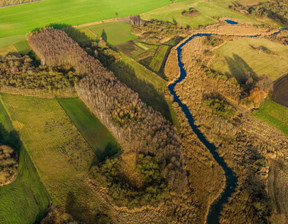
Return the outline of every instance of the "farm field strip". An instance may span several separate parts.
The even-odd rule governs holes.
[[[82,101],[78,98],[65,98],[61,99],[58,99],[58,101],[62,107],[78,129],[81,134],[95,151],[98,159],[94,162],[102,162],[106,158],[112,156],[120,151],[120,147],[114,138],[109,132],[103,124],[92,114]]]
[[[204,0],[206,1],[192,0],[187,0],[182,2],[178,2],[174,4],[160,8],[142,14],[143,19],[147,20],[156,19],[165,21],[176,22],[185,28],[188,25],[194,28],[198,28],[199,25],[205,26],[211,24],[219,22],[215,18],[225,17],[229,17],[241,20],[248,23],[257,24],[258,22],[254,19],[237,12],[230,10],[227,3],[223,5],[223,1],[210,1]],[[189,8],[194,8],[198,10],[201,14],[191,18],[192,17],[183,16],[182,13],[183,10],[189,10]]]
[[[33,29],[45,26],[52,23],[58,23],[62,24],[75,25],[88,23],[113,18],[115,18],[115,14],[117,13],[119,17],[126,17],[132,15],[140,14],[172,3],[168,0],[160,0],[156,1],[152,0],[141,0],[132,2],[129,0],[115,1],[117,0],[98,1],[90,0],[72,0],[68,1],[64,0],[46,0],[30,4],[19,5],[0,9],[0,46],[4,46],[15,42],[16,40],[6,40],[4,44],[3,38],[9,38],[14,36],[14,39],[19,35],[22,35],[22,37],[18,36],[18,40],[22,39],[23,35],[32,31]]]
[[[163,45],[159,46],[155,53],[155,54],[152,59],[149,66],[151,69],[157,72],[159,72],[162,66],[164,60],[166,56],[167,52],[169,48],[170,47],[166,45]]]
[[[19,132],[28,149],[32,159],[39,172],[40,177],[51,196],[54,205],[62,208],[66,207],[66,211],[72,214],[76,219],[83,220],[90,224],[94,218],[94,214],[98,208],[99,202],[96,192],[87,184],[85,180],[95,155],[94,151],[83,138],[57,101],[54,99],[44,99],[32,97],[26,97],[13,95],[3,94],[2,98],[13,120],[22,124],[22,128]],[[79,210],[84,212],[79,213]],[[71,201],[72,197],[73,203]]]
[[[18,148],[19,158],[18,176],[14,182],[8,185],[0,187],[0,223],[10,224],[28,224],[36,222],[44,216],[50,203],[50,198],[47,191],[41,182],[38,174],[23,142]],[[4,141],[14,144],[16,144],[15,136],[13,139],[13,134],[14,128],[1,98],[0,99],[0,121],[2,126],[0,135],[5,139]]]
[[[253,112],[253,116],[255,117],[261,121],[269,125],[278,129],[286,135],[288,136],[288,108],[279,104],[276,103],[270,100],[265,100],[265,101],[261,107],[257,110]]]

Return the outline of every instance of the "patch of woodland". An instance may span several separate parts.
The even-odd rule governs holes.
[[[269,223],[269,217],[272,211],[272,206],[271,199],[268,197],[266,189],[265,181],[263,181],[267,175],[268,171],[267,166],[267,161],[265,157],[259,153],[259,144],[250,136],[243,134],[237,136],[238,146],[234,148],[239,156],[238,159],[238,164],[240,164],[241,168],[238,172],[239,178],[241,182],[235,194],[229,199],[228,204],[224,206],[221,217],[221,223],[258,223],[260,224]],[[244,148],[248,149],[249,153],[244,153],[240,156],[239,150],[245,151]]]
[[[22,56],[19,54],[8,54],[8,55],[0,59],[0,91],[8,93],[18,93],[24,95],[33,95],[33,91],[38,95],[52,96],[75,95],[74,90],[74,84],[79,81],[79,77],[71,66],[57,66],[35,65],[32,58],[28,55]]]
[[[183,169],[181,147],[180,141],[172,124],[163,117],[159,112],[155,111],[140,100],[138,94],[122,83],[97,60],[88,54],[64,32],[60,30],[49,29],[45,29],[40,32],[33,33],[28,40],[29,44],[38,56],[50,66],[54,66],[67,65],[74,66],[76,73],[84,76],[76,86],[76,90],[79,96],[83,101],[110,131],[126,152],[137,152],[156,156],[160,164],[161,175],[167,182],[169,189],[173,191],[182,191],[185,187],[185,173]]]
[[[90,177],[99,185],[108,189],[108,198],[119,207],[123,207],[124,206],[130,209],[137,207],[141,207],[147,205],[157,207],[159,203],[165,199],[169,193],[167,183],[161,174],[160,164],[159,163],[158,158],[152,155],[147,155],[140,153],[137,156],[137,162],[135,171],[140,178],[140,184],[135,185],[130,179],[126,176],[121,167],[121,160],[117,158],[112,159],[108,159],[103,163],[97,166],[92,167],[90,173]]]
[[[225,118],[229,119],[233,118],[236,114],[236,110],[226,99],[220,95],[220,96],[217,94],[211,94],[207,96],[206,95],[204,101],[216,114]]]
[[[4,7],[16,5],[27,3],[30,3],[39,1],[41,0],[0,0],[0,7]]]
[[[9,146],[5,145],[0,145],[0,186],[4,185],[9,184],[16,178],[18,167],[18,158],[16,150],[15,150]]]
[[[286,0],[272,0],[268,1],[262,1],[255,5],[249,6],[245,6],[239,3],[239,2],[235,4],[230,5],[230,8],[235,9],[233,10],[239,11],[245,14],[256,15],[254,16],[262,17],[266,17],[271,19],[282,25],[287,25],[288,23],[288,1]]]
[[[168,41],[172,42],[167,44],[176,45],[182,39],[178,38],[182,36],[188,31],[190,27],[189,26],[185,29],[179,25],[178,24],[176,20],[174,18],[173,22],[156,20],[146,21],[144,25],[138,26],[140,25],[133,25],[131,31],[133,33],[136,35],[141,37],[143,41],[148,43],[155,44],[159,44],[164,43]]]
[[[210,46],[214,47],[218,46],[224,42],[221,38],[218,38],[214,36],[208,36],[204,44]]]
[[[192,17],[196,17],[194,16],[200,15],[200,12],[196,9],[192,7],[191,7],[187,10],[183,10],[182,13],[183,16]]]

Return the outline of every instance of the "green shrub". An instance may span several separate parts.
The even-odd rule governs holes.
[[[206,104],[218,115],[226,118],[229,119],[235,116],[236,112],[236,110],[233,106],[229,105],[226,101],[220,99],[214,98],[207,98],[205,101]]]

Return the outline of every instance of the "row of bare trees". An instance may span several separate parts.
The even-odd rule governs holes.
[[[172,125],[161,114],[142,102],[137,93],[132,90],[122,83],[96,59],[89,55],[63,31],[49,28],[33,34],[29,37],[29,43],[32,48],[41,59],[50,66],[69,65],[74,66],[77,73],[84,76],[76,86],[76,90],[79,96],[90,109],[109,129],[125,151],[132,151],[156,155],[161,163],[161,173],[168,183],[168,187],[172,190],[182,190],[185,185],[186,176],[183,169],[181,149],[180,141]]]

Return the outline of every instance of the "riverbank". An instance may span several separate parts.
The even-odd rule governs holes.
[[[280,135],[277,131],[258,122],[251,118],[250,112],[246,108],[239,105],[241,89],[230,81],[207,77],[200,65],[208,63],[212,56],[208,56],[204,54],[205,49],[213,51],[212,47],[205,46],[203,38],[197,37],[184,46],[181,59],[188,77],[176,86],[175,90],[181,101],[185,103],[193,116],[196,125],[209,141],[215,144],[220,155],[236,174],[238,179],[238,185],[236,191],[230,199],[228,204],[221,213],[221,223],[259,223],[260,219],[257,220],[257,214],[251,217],[251,211],[257,212],[257,209],[252,205],[259,199],[251,197],[256,190],[262,195],[265,202],[267,197],[267,184],[269,167],[268,163],[259,167],[260,170],[253,174],[253,167],[262,160],[267,161],[272,157],[282,158],[277,140],[281,140],[281,144],[287,144],[287,139]],[[219,30],[220,34],[232,38],[246,36],[254,36],[259,35],[263,37],[268,36],[276,32],[278,30],[267,28],[259,28],[247,25],[239,25],[239,31],[235,32],[233,25],[228,25],[224,24],[207,27],[198,33],[215,33]],[[215,115],[203,102],[205,95],[217,93],[225,97],[230,103],[236,107],[239,112],[236,119],[228,120]],[[177,58],[176,48],[174,48],[171,53],[166,64],[165,73],[170,81],[177,79],[178,74],[174,71],[179,71],[178,66],[175,62]],[[251,181],[260,189],[260,191],[250,187]],[[269,130],[269,133],[265,132],[259,132],[259,127]],[[264,201],[258,201],[259,205],[264,206]],[[181,46],[187,39],[180,43],[177,47]],[[243,29],[243,33],[239,32]],[[263,213],[264,216],[268,214]]]

